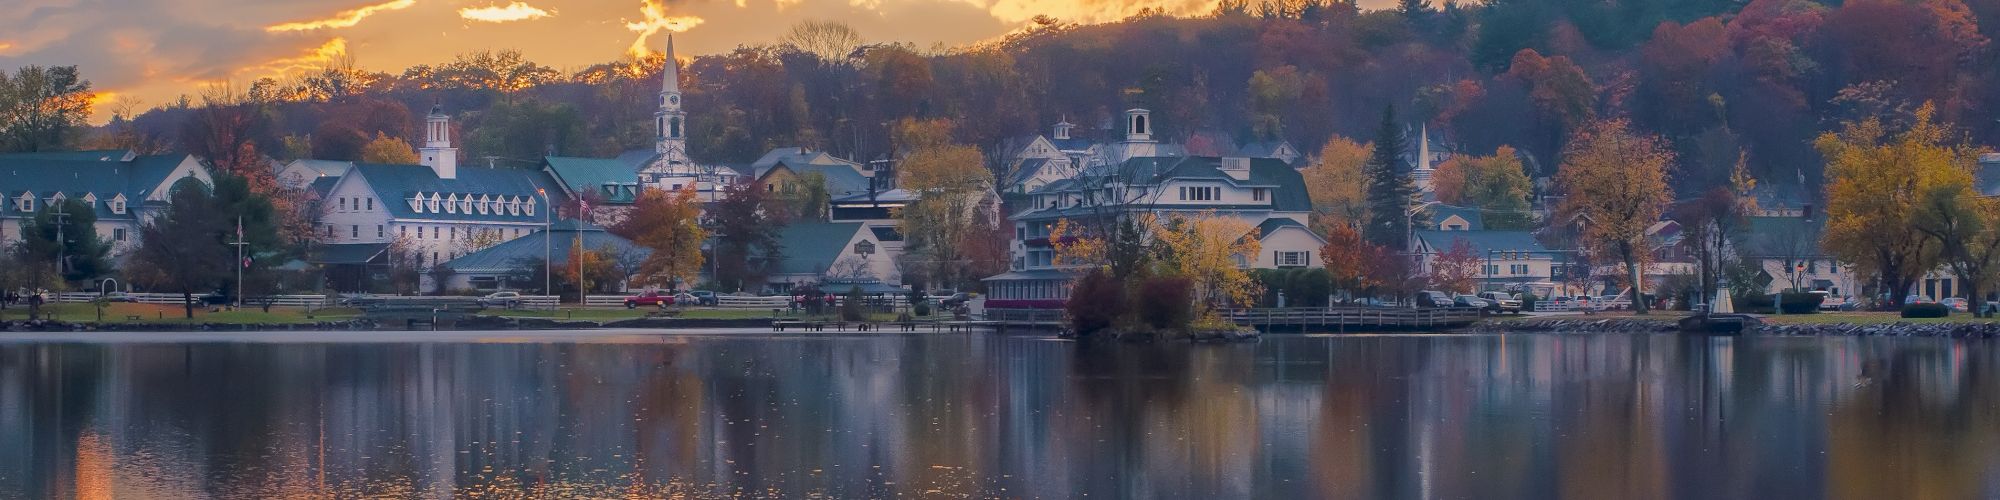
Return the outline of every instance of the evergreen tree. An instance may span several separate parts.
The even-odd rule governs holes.
[[[53,205],[44,206],[34,217],[24,221],[23,238],[18,249],[22,262],[55,263],[59,256],[62,279],[72,282],[83,281],[100,276],[111,268],[108,256],[111,248],[95,230],[96,214],[91,205],[77,199],[65,199],[59,209]],[[60,225],[56,214],[60,210],[64,215]],[[58,244],[59,231],[63,242]]]
[[[148,222],[141,230],[142,246],[132,255],[133,265],[128,266],[138,280],[146,282],[156,289],[180,291],[183,295],[185,318],[192,319],[196,293],[208,291],[221,284],[222,276],[230,273],[233,256],[230,249],[219,236],[223,226],[216,216],[220,210],[207,186],[191,181],[180,181],[171,188],[167,208],[157,217]]]
[[[1374,244],[1390,248],[1406,248],[1409,228],[1408,212],[1412,207],[1412,200],[1416,190],[1401,156],[1408,149],[1402,127],[1396,120],[1393,105],[1385,108],[1380,126],[1373,144],[1373,150],[1365,168],[1368,183],[1367,198],[1370,209],[1370,222],[1364,232],[1366,239]]]

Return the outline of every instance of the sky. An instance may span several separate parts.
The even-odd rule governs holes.
[[[738,46],[773,43],[787,28],[803,20],[837,20],[855,27],[868,42],[911,42],[920,47],[967,45],[997,38],[1042,14],[1083,23],[1115,21],[1148,7],[1186,16],[1212,11],[1215,0],[8,0],[0,13],[0,69],[32,65],[77,65],[99,94],[94,121],[103,122],[117,109],[145,110],[226,82],[239,90],[258,78],[316,69],[347,58],[363,70],[397,73],[411,65],[449,62],[455,54],[484,50],[516,49],[537,63],[570,70],[619,59],[636,50],[662,50],[666,31],[675,31],[679,57],[726,52]]]

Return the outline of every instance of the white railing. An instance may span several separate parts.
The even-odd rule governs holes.
[[[718,295],[716,307],[724,309],[782,309],[790,307],[791,297],[787,296],[754,296],[748,297],[740,296]]]
[[[623,295],[589,295],[585,297],[584,307],[622,307],[627,296]]]
[[[273,306],[296,307],[322,307],[327,305],[327,295],[276,295],[246,297],[245,306],[261,306],[267,299]],[[188,299],[181,293],[129,293],[121,296],[137,303],[169,305],[181,305]],[[61,303],[87,303],[97,299],[102,295],[92,292],[70,292],[56,295],[56,302]],[[191,298],[198,303],[202,301],[204,294],[196,294]]]

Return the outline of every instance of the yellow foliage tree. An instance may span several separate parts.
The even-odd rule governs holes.
[[[1580,219],[1584,244],[1595,254],[1615,258],[1626,266],[1633,291],[1634,312],[1644,315],[1648,309],[1643,297],[1642,265],[1651,254],[1646,230],[1659,221],[1671,199],[1671,191],[1665,178],[1676,156],[1663,138],[1635,133],[1623,118],[1592,123],[1577,130],[1565,150],[1557,181],[1566,194],[1561,205],[1562,214]]]
[[[419,159],[412,146],[402,139],[388,136],[378,132],[375,138],[362,147],[360,154],[360,161],[367,163],[406,165],[419,163]]]
[[[648,249],[652,252],[640,263],[633,279],[640,284],[659,284],[672,285],[676,282],[690,283],[697,279],[704,260],[701,250],[702,243],[707,237],[706,230],[699,225],[701,208],[692,185],[688,185],[677,191],[646,190],[637,201],[628,218],[612,229],[613,233],[629,238],[637,245]]]
[[[994,183],[992,174],[984,165],[984,156],[978,148],[950,143],[950,122],[943,120],[921,121],[906,119],[898,123],[896,141],[901,159],[897,168],[899,186],[918,195],[918,199],[899,211],[899,231],[906,236],[906,257],[915,259],[916,268],[933,282],[951,286],[961,286],[969,277],[964,274],[965,260],[958,250],[966,247],[963,240],[970,235],[977,206]]]
[[[1176,214],[1148,220],[1148,230],[1158,242],[1164,274],[1175,274],[1188,278],[1194,285],[1198,324],[1213,324],[1221,320],[1218,313],[1222,301],[1238,304],[1251,304],[1261,293],[1261,288],[1246,270],[1246,260],[1256,258],[1261,252],[1258,231],[1253,225],[1239,218],[1220,215],[1211,210],[1192,214]]]
[[[1855,267],[1857,272],[1878,277],[1893,300],[1900,301],[1915,281],[1938,264],[1939,246],[1919,228],[1920,203],[1933,192],[1948,192],[1961,183],[1969,186],[1978,151],[1968,146],[1951,144],[1948,127],[1934,121],[1935,108],[1927,103],[1918,110],[1909,129],[1893,134],[1879,118],[1844,123],[1841,130],[1820,135],[1815,141],[1816,148],[1826,160],[1827,222],[1823,243],[1829,253]]]
[[[1107,264],[1106,254],[1108,245],[1107,240],[1099,235],[1084,231],[1080,225],[1065,219],[1058,219],[1049,232],[1049,240],[1054,252],[1054,264],[1058,266],[1090,266],[1101,267]]]
[[[1532,185],[1516,152],[1512,147],[1502,145],[1493,156],[1456,156],[1437,167],[1431,181],[1439,201],[1447,204],[1470,206],[1482,210],[1485,226],[1490,229],[1528,229],[1533,224],[1528,201]]]
[[[1355,227],[1368,220],[1367,180],[1364,168],[1371,154],[1371,146],[1358,143],[1343,137],[1333,136],[1320,151],[1317,163],[1300,170],[1313,203],[1315,226],[1331,221]]]

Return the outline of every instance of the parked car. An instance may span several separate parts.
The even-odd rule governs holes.
[[[718,302],[717,296],[714,291],[700,290],[689,292],[696,300],[696,304],[704,306],[715,306]]]
[[[674,298],[670,293],[657,291],[651,291],[626,298],[624,304],[629,310],[640,306],[663,307],[674,304]]]
[[[672,301],[668,304],[688,306],[701,305],[701,300],[690,292],[680,292],[672,295]]]
[[[1444,293],[1439,291],[1419,291],[1416,296],[1416,303],[1418,307],[1427,308],[1450,307],[1454,304],[1451,297]]]
[[[1472,295],[1461,295],[1453,297],[1453,305],[1457,307],[1466,307],[1490,310],[1495,307],[1492,302]]]
[[[1953,310],[1959,312],[1969,312],[1970,303],[1966,299],[1953,297],[1938,301],[1939,304],[1949,307]]]
[[[1495,312],[1508,313],[1518,313],[1522,312],[1522,302],[1518,299],[1516,295],[1495,291],[1490,291],[1479,294],[1478,297],[1493,303]]]
[[[511,309],[519,307],[522,301],[521,293],[509,291],[502,291],[489,294],[478,299],[478,303],[484,307],[497,307]]]
[[[940,305],[947,307],[955,307],[968,301],[972,298],[971,294],[960,292],[951,295],[939,301]]]

